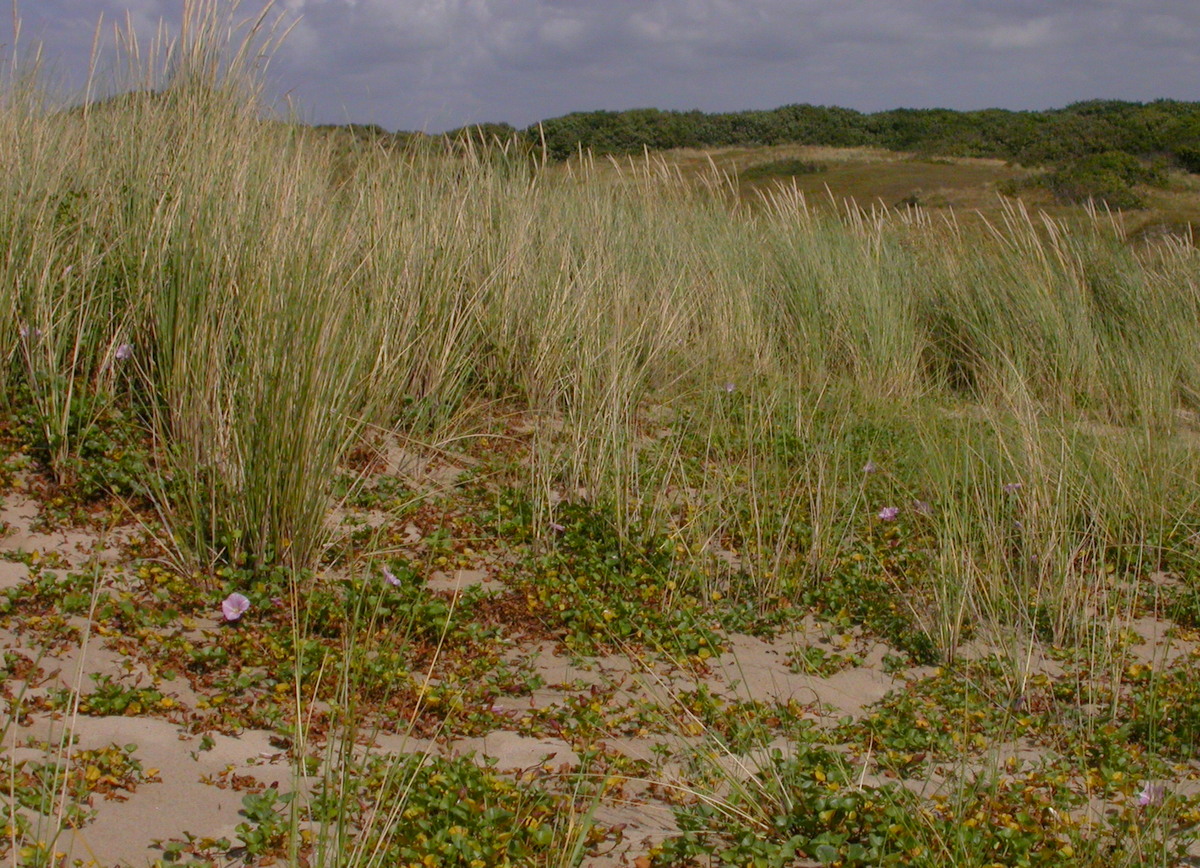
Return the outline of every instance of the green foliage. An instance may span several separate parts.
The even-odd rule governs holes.
[[[1109,151],[1079,158],[1047,175],[1042,181],[1060,200],[1075,203],[1093,201],[1115,208],[1127,209],[1143,207],[1143,201],[1133,189],[1135,185],[1164,186],[1165,174],[1159,165],[1148,166],[1135,157],[1123,152]]]
[[[1184,759],[1193,756],[1200,745],[1200,678],[1194,655],[1163,673],[1155,673],[1146,667],[1137,667],[1129,674],[1132,688],[1130,701],[1126,710],[1130,739],[1166,756]]]
[[[1173,589],[1168,596],[1168,603],[1166,611],[1166,616],[1179,625],[1190,628],[1200,628],[1200,585],[1192,582],[1179,588]]]
[[[824,677],[828,677],[842,671],[862,664],[862,659],[857,655],[831,652],[819,646],[808,646],[789,653],[789,668],[797,672]]]
[[[814,174],[826,171],[826,167],[819,163],[797,159],[786,159],[751,165],[739,173],[739,180],[745,182],[775,179],[784,179],[803,175]]]
[[[24,610],[27,614],[50,612],[67,615],[83,615],[89,610],[96,576],[86,573],[62,572],[45,568],[40,561],[29,564],[29,581],[7,589],[0,596],[4,600],[3,611]],[[100,599],[103,604],[105,595],[101,594]]]
[[[295,796],[294,792],[281,793],[277,788],[255,788],[242,797],[242,807],[238,813],[246,819],[236,825],[237,843],[225,837],[219,838],[201,837],[185,832],[183,838],[157,843],[164,853],[159,864],[178,864],[185,867],[207,865],[226,859],[239,859],[246,864],[267,865],[288,857],[296,844],[306,844],[310,839],[308,834],[296,835],[295,811],[292,806]]]
[[[93,691],[78,696],[78,709],[80,713],[93,716],[136,716],[175,707],[174,702],[155,689],[117,684],[108,674],[98,673],[91,676],[95,684]],[[54,689],[51,696],[52,707],[62,710],[71,709],[75,696],[70,690]]]
[[[1084,800],[1052,775],[990,779],[983,775],[951,796],[939,795],[924,804],[917,794],[896,784],[860,787],[839,755],[825,748],[802,745],[795,755],[786,759],[777,752],[751,788],[739,790],[724,808],[704,803],[676,811],[681,833],[654,850],[655,867],[713,864],[726,868],[784,868],[804,858],[831,865],[979,866],[1002,865],[1026,866],[1144,864],[1169,864],[1186,853],[1189,835],[1167,840],[1154,827],[1164,821],[1159,815],[1188,816],[1191,808],[1183,799],[1163,808],[1139,805],[1132,799],[1102,818],[1082,820],[1076,814]]]
[[[507,123],[478,123],[447,131],[441,135],[450,142],[457,145],[474,144],[481,146],[486,146],[494,144],[504,145],[518,135],[517,129]]]
[[[53,389],[63,395],[65,402],[59,414],[51,413],[44,403],[35,399],[31,389],[23,384],[12,397],[16,419],[11,431],[29,447],[30,454],[44,466],[51,469],[61,488],[60,494],[77,504],[87,504],[109,493],[125,497],[144,496],[151,490],[149,483],[151,468],[145,429],[126,402],[109,393],[83,388],[71,388],[64,375],[47,374],[57,382]],[[44,377],[38,389],[50,389]]]
[[[932,676],[891,694],[875,706],[869,715],[853,726],[855,730],[876,746],[880,765],[902,773],[910,772],[928,758],[959,757],[980,751],[997,739],[1024,735],[1033,724],[1026,711],[1031,698],[995,694],[996,684],[1002,684],[1006,674],[1002,661],[994,657],[939,670]],[[1035,679],[1029,690],[1045,687],[1044,679]]]
[[[98,798],[126,800],[141,784],[160,781],[154,770],[147,770],[135,756],[136,744],[110,745],[104,748],[72,750],[69,759],[53,758],[44,762],[25,760],[14,762],[6,755],[0,756],[0,770],[6,782],[7,797],[0,806],[0,820],[6,832],[0,840],[0,855],[23,868],[41,868],[59,864],[45,838],[44,818],[60,813],[64,828],[80,829],[92,821],[97,813],[94,801]]]
[[[237,825],[236,832],[241,841],[245,856],[255,858],[271,855],[282,856],[286,855],[290,832],[295,826],[287,813],[296,793],[281,793],[275,788],[267,788],[259,792],[246,793],[242,800],[242,809],[238,812],[247,819]]]
[[[916,662],[930,664],[937,659],[938,649],[929,634],[914,622],[913,610],[905,605],[896,593],[896,580],[880,569],[878,563],[859,554],[844,558],[833,573],[815,582],[802,592],[801,601],[826,617],[852,624],[861,625],[906,653]],[[893,552],[888,559],[906,556],[903,552]]]
[[[654,866],[696,865],[695,859],[708,856],[722,866],[785,866],[807,857],[826,863],[849,865],[899,864],[902,852],[914,843],[910,837],[884,832],[890,828],[898,831],[910,826],[904,796],[896,786],[881,790],[858,790],[850,787],[840,757],[824,748],[800,744],[796,755],[785,760],[777,750],[772,757],[771,766],[760,774],[755,787],[730,799],[729,809],[736,812],[749,799],[755,800],[754,815],[766,814],[758,828],[740,822],[716,807],[704,803],[677,811],[677,818],[682,834],[665,842],[654,854]]]
[[[687,582],[674,567],[674,546],[661,536],[645,531],[638,540],[621,539],[611,512],[587,503],[564,504],[557,509],[554,548],[548,553],[534,558],[531,564],[532,573],[522,586],[527,605],[573,649],[587,652],[631,643],[658,648],[672,654],[704,660],[718,652],[720,642],[696,597],[679,585]]]
[[[1200,174],[1200,147],[1183,145],[1175,149],[1174,156],[1176,163],[1183,169],[1192,174]]]
[[[874,147],[951,156],[1001,158],[1027,165],[1060,164],[1092,154],[1118,151],[1144,157],[1171,154],[1186,169],[1200,125],[1200,103],[1161,100],[1150,103],[1099,101],[1076,103],[1060,109],[1037,112],[994,109],[960,112],[943,109],[897,109],[868,114],[838,107],[791,105],[771,110],[712,114],[641,109],[619,112],[581,112],[541,121],[523,132],[534,146],[544,138],[550,158],[567,159],[581,148],[599,154],[635,154],[650,149],[795,144]]]
[[[359,509],[387,511],[398,517],[418,502],[421,498],[401,479],[394,476],[379,476],[369,484],[354,485],[355,480],[345,477],[340,478],[338,487],[333,495],[342,499],[345,505]]]
[[[561,813],[568,807],[564,800],[533,785],[522,785],[480,767],[469,758],[447,759],[418,755],[410,756],[375,756],[337,782],[347,788],[324,788],[316,794],[313,808],[316,821],[348,823],[348,829],[375,813],[392,820],[365,826],[344,847],[373,853],[372,864],[417,865],[433,864],[453,868],[540,866],[557,865],[563,836],[555,829]],[[350,810],[350,805],[360,805],[363,815]]]

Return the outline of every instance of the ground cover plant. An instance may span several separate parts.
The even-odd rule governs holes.
[[[11,160],[0,188],[0,496],[1,783],[4,791],[0,856],[13,864],[600,865],[1173,865],[1196,856],[1200,552],[1200,259],[1187,237],[1127,238],[1120,217],[1082,206],[1048,215],[1003,198],[984,217],[810,200],[795,183],[767,186],[751,201],[724,172],[680,174],[667,161],[553,163],[519,143],[472,135],[405,146],[305,127],[262,106],[256,66],[276,35],[268,13],[242,22],[235,6],[196,3],[185,34],[149,48],[126,40],[116,97],[69,107],[40,89],[36,66],[13,65],[0,106],[0,141]],[[769,174],[833,174],[763,156]]]

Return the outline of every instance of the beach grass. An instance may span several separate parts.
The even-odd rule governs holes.
[[[16,64],[1,103],[0,362],[6,437],[71,523],[92,521],[101,503],[137,516],[170,574],[194,579],[185,611],[240,593],[259,611],[276,601],[259,648],[279,651],[280,718],[297,748],[297,798],[248,804],[243,854],[333,864],[585,864],[610,773],[578,774],[555,790],[457,761],[358,751],[363,731],[421,732],[437,705],[445,732],[467,724],[431,672],[481,645],[486,604],[472,599],[462,613],[410,588],[394,598],[371,590],[408,563],[391,527],[350,535],[338,518],[373,491],[390,442],[419,455],[470,458],[472,469],[453,483],[392,498],[389,519],[402,529],[415,509],[442,504],[448,552],[493,548],[528,629],[582,655],[630,648],[703,671],[730,633],[779,633],[809,615],[886,644],[930,705],[963,700],[947,679],[1005,705],[1003,715],[964,718],[964,740],[926,738],[930,716],[894,700],[833,731],[772,724],[798,746],[748,780],[697,754],[677,837],[659,843],[653,864],[1036,864],[1037,849],[1088,865],[1168,864],[1189,845],[1195,793],[1164,782],[1193,776],[1199,700],[1175,674],[1197,660],[1143,670],[1128,656],[1130,623],[1169,615],[1187,645],[1200,578],[1200,258],[1185,238],[1130,241],[1112,214],[1081,208],[1051,216],[1007,199],[983,216],[827,203],[785,183],[742,198],[727,174],[682,173],[655,156],[622,164],[554,166],[513,142],[416,142],[402,149],[339,141],[268,111],[253,61],[277,34],[264,16],[239,25],[235,8],[196,2],[183,35],[138,49],[131,34],[110,82],[98,66],[94,87],[124,94],[69,107],[38,89],[38,72]],[[1018,790],[1001,759],[946,783],[945,768],[970,765],[978,738],[991,745],[1037,739],[1055,758]],[[432,775],[492,807],[492,829],[439,824]],[[11,821],[13,864],[49,864],[32,826]],[[934,801],[899,782],[933,774],[917,755],[937,756],[944,785]],[[728,748],[734,736],[692,696],[692,723]],[[1047,654],[1061,662],[1052,688],[1030,663]],[[1126,767],[1113,760],[1120,737],[1139,745]],[[1117,814],[1087,815],[1095,797],[1121,806]],[[438,566],[434,547],[413,581]],[[980,816],[1010,832],[987,837]],[[247,664],[252,646],[227,644]]]

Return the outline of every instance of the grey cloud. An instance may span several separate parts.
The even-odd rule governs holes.
[[[574,110],[644,106],[714,110],[769,107],[794,102],[838,104],[869,110],[898,106],[1047,107],[1085,98],[1200,98],[1196,45],[1200,45],[1200,5],[1193,0],[1010,0],[1001,4],[967,0],[398,0],[281,0],[277,7],[288,21],[300,21],[272,62],[271,87],[291,94],[313,120],[377,122],[391,128],[441,128],[485,120],[507,120],[518,125]],[[42,0],[24,16],[69,67],[85,56],[97,11],[133,10],[139,30],[163,15],[177,21],[179,0]]]

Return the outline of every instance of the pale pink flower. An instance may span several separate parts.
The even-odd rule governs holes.
[[[129,343],[121,343],[116,349],[114,353],[115,360],[124,361],[133,357],[133,345]]]
[[[398,587],[402,585],[401,579],[397,578],[387,565],[382,566],[382,573],[386,582],[390,585]]]
[[[1165,794],[1165,786],[1160,784],[1154,784],[1148,781],[1142,790],[1139,794],[1137,800],[1138,805],[1144,807],[1152,806],[1161,803]]]
[[[900,511],[898,507],[893,506],[889,506],[881,509],[878,514],[878,518],[883,521],[892,521],[896,519]]]
[[[248,598],[241,593],[233,592],[222,603],[221,607],[224,618],[227,622],[231,622],[239,620],[244,613],[250,608],[251,604]]]

